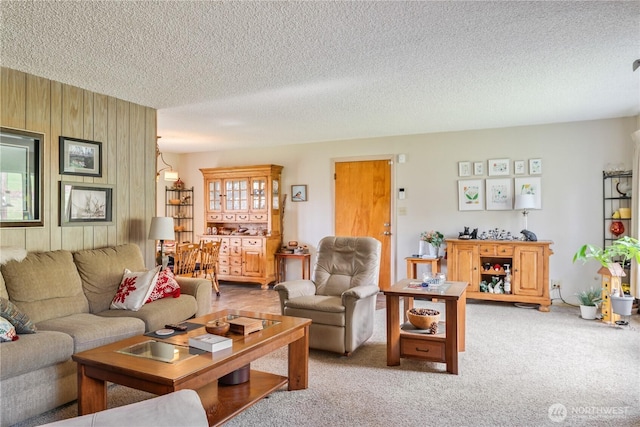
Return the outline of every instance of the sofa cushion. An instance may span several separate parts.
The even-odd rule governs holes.
[[[141,271],[145,269],[144,259],[138,246],[134,244],[126,244],[113,247],[78,251],[72,255],[80,276],[85,295],[88,300],[91,313],[97,313],[108,309],[121,281],[125,268],[134,271]]]
[[[38,329],[42,331],[56,331],[65,333],[73,338],[73,352],[76,353],[145,333],[144,332],[144,323],[138,319],[124,317],[109,319],[91,314],[87,313],[77,314],[49,320],[37,324]]]
[[[134,317],[145,321],[145,330],[148,332],[164,328],[165,325],[171,323],[179,323],[194,316],[197,309],[197,301],[192,295],[183,294],[177,298],[167,298],[144,304],[138,311],[124,310],[106,310],[96,314],[105,317]]]
[[[4,343],[0,345],[0,380],[4,380],[10,378],[63,362],[68,361],[73,353],[74,348],[73,344],[73,340],[69,335],[59,332],[39,331],[35,334],[22,335],[19,340],[11,342]]]
[[[12,260],[22,261],[26,257],[28,253],[26,249],[17,247],[5,246],[0,246],[0,264],[4,264]],[[9,299],[4,279],[0,272],[0,297],[4,298]]]
[[[179,284],[177,282],[173,273],[170,269],[166,268],[160,272],[155,285],[145,304],[151,302],[170,296],[176,298],[180,296],[181,292]]]
[[[74,264],[71,252],[63,250],[45,252],[32,252],[22,261],[10,261],[0,267],[5,280],[8,293],[12,302],[36,323],[47,319],[79,313],[88,312],[88,302],[83,293],[80,278]]]
[[[24,334],[35,333],[37,329],[35,325],[30,318],[26,314],[21,312],[12,302],[4,298],[0,297],[0,316],[6,319],[15,327],[18,334]]]
[[[19,337],[16,333],[16,330],[14,325],[3,317],[0,317],[0,342],[10,342],[19,339]]]
[[[313,323],[345,327],[345,308],[342,304],[341,298],[337,297],[318,295],[303,296],[288,300],[285,304],[284,315],[298,317],[310,318]]]
[[[137,311],[146,301],[155,287],[160,269],[160,267],[156,267],[151,271],[133,272],[127,269],[124,270],[123,277],[116,293],[114,296],[110,306],[111,309],[123,309]]]

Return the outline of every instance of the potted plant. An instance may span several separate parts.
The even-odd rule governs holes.
[[[617,276],[618,278],[624,274],[622,267],[629,262],[634,260],[640,264],[640,243],[637,239],[626,236],[612,242],[612,244],[604,249],[594,245],[588,244],[583,245],[574,255],[573,261],[581,260],[585,262],[592,258],[599,262],[611,272],[612,276]],[[610,296],[613,312],[620,315],[630,315],[634,297],[630,295],[625,295],[621,286],[614,288]]]
[[[432,231],[426,231],[421,233],[421,241],[426,242],[430,244],[430,255],[433,257],[439,257],[439,249],[444,239],[444,235],[438,231],[430,230]]]
[[[576,294],[580,303],[581,316],[583,319],[592,320],[596,318],[597,311],[598,307],[598,303],[602,301],[602,289],[594,289],[593,287],[588,290],[584,290]]]

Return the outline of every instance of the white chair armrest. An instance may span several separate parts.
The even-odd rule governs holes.
[[[274,286],[274,290],[278,291],[278,292],[282,300],[284,296],[284,301],[301,296],[315,295],[316,289],[314,283],[310,280],[293,280],[279,283]]]
[[[379,288],[374,285],[361,285],[363,286],[358,286],[351,288],[346,291],[342,293],[342,299],[344,305],[345,298],[349,298],[349,297],[357,299],[361,299],[369,297],[375,295],[379,292]]]

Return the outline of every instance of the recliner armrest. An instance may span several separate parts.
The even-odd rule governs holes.
[[[351,297],[357,299],[361,299],[369,297],[378,294],[379,290],[378,286],[374,285],[361,285],[363,286],[358,286],[351,288],[346,291],[342,293],[343,302],[346,297]]]
[[[274,286],[274,290],[278,291],[281,296],[285,301],[294,298],[301,296],[315,295],[316,291],[316,288],[314,284],[311,280],[293,280],[279,283]]]

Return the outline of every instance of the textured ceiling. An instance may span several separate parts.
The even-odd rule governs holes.
[[[0,60],[2,65],[158,109],[158,131],[164,152],[189,152],[394,135],[502,127],[629,116],[640,114],[640,71],[632,72],[632,62],[640,57],[640,1],[499,2],[331,2],[95,1],[1,1]]]

